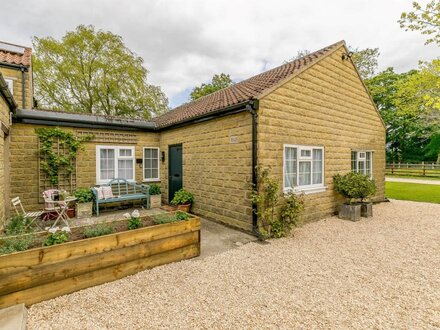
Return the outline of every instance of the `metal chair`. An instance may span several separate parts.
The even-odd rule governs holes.
[[[17,215],[22,216],[26,218],[30,218],[31,220],[32,221],[28,224],[30,225],[37,219],[42,216],[45,212],[46,211],[38,211],[26,212],[23,206],[19,197],[16,197],[11,200],[12,204],[17,214]]]

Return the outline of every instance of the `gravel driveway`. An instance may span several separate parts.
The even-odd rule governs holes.
[[[440,328],[440,204],[399,201],[374,206],[375,216],[357,223],[330,218],[296,229],[295,237],[272,241],[268,244],[249,243],[239,248],[211,257],[172,264],[145,271],[124,279],[37,304],[30,308],[28,322],[30,329],[209,329],[290,329],[294,328],[311,329],[436,329]]]

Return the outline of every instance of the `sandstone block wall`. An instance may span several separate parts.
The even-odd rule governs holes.
[[[341,47],[336,51],[265,97],[260,102],[258,125],[258,159],[260,164],[272,167],[272,172],[282,183],[283,177],[283,144],[323,146],[325,157],[325,179],[326,192],[306,195],[305,220],[315,220],[333,213],[342,201],[333,190],[333,174],[351,171],[351,150],[373,150],[373,176],[379,188],[375,200],[384,200],[385,156],[385,128],[351,62],[341,60],[341,54],[346,51]]]
[[[168,146],[181,143],[183,148],[183,187],[195,194],[194,212],[227,224],[247,230],[252,230],[252,211],[249,196],[252,173],[252,146],[251,125],[252,121],[250,113],[241,113],[197,124],[165,131],[160,133],[160,150],[165,152],[165,160],[161,167],[161,176],[163,191],[163,198],[168,202]]]

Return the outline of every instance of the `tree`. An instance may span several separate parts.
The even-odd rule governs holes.
[[[380,53],[378,48],[367,48],[363,49],[355,48],[349,46],[349,51],[353,52],[352,59],[358,70],[363,80],[364,79],[368,79],[372,77],[375,73],[377,69],[378,65],[378,58]],[[283,63],[287,63],[301,58],[311,53],[309,50],[298,50],[297,55],[286,61]]]
[[[425,102],[423,94],[414,91],[414,82],[420,81],[421,72],[416,70],[412,70],[408,72],[399,74],[394,72],[393,68],[389,68],[374,77],[365,81],[386,125],[387,131],[386,142],[387,140],[387,157],[388,161],[396,162],[401,161],[419,161],[426,160],[427,155],[436,146],[427,150],[427,146],[437,133],[438,129],[437,122],[432,120],[433,112],[428,114],[423,106]],[[430,153],[429,159],[433,158]]]
[[[205,84],[205,83],[202,84],[198,87],[194,87],[190,95],[191,100],[193,101],[199,98],[210,94],[221,89],[234,85],[234,82],[233,82],[228,74],[220,73],[222,74],[218,74],[214,75],[210,83]]]
[[[408,12],[403,12],[400,19],[397,21],[400,23],[400,27],[405,29],[405,31],[411,30],[412,31],[420,31],[422,34],[427,36],[427,40],[425,41],[425,45],[427,44],[434,43],[440,46],[440,2],[437,0],[433,0],[427,4],[424,9],[418,2],[413,2],[412,4],[414,11]]]
[[[378,58],[380,54],[379,48],[368,48],[362,49],[349,47],[349,51],[353,52],[352,59],[358,70],[363,80],[368,79],[373,77],[377,70],[378,66]]]
[[[143,60],[125,46],[121,37],[110,32],[100,30],[96,31],[93,26],[80,25],[73,31],[67,32],[60,41],[50,37],[46,38],[33,37],[33,44],[35,51],[33,62],[36,100],[40,106],[71,111],[115,116],[151,118],[153,114],[160,114],[168,109],[168,99],[158,86],[154,86],[147,83],[148,72],[143,66]]]

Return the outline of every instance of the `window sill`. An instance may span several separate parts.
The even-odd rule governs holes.
[[[327,190],[327,186],[318,186],[316,187],[302,187],[304,188],[298,187],[293,188],[295,189],[288,188],[284,189],[285,194],[286,193],[293,190],[294,193],[299,194],[303,193],[307,195],[310,194],[325,192]]]
[[[156,179],[145,179],[141,182],[147,183],[158,182],[162,181],[158,178]]]

